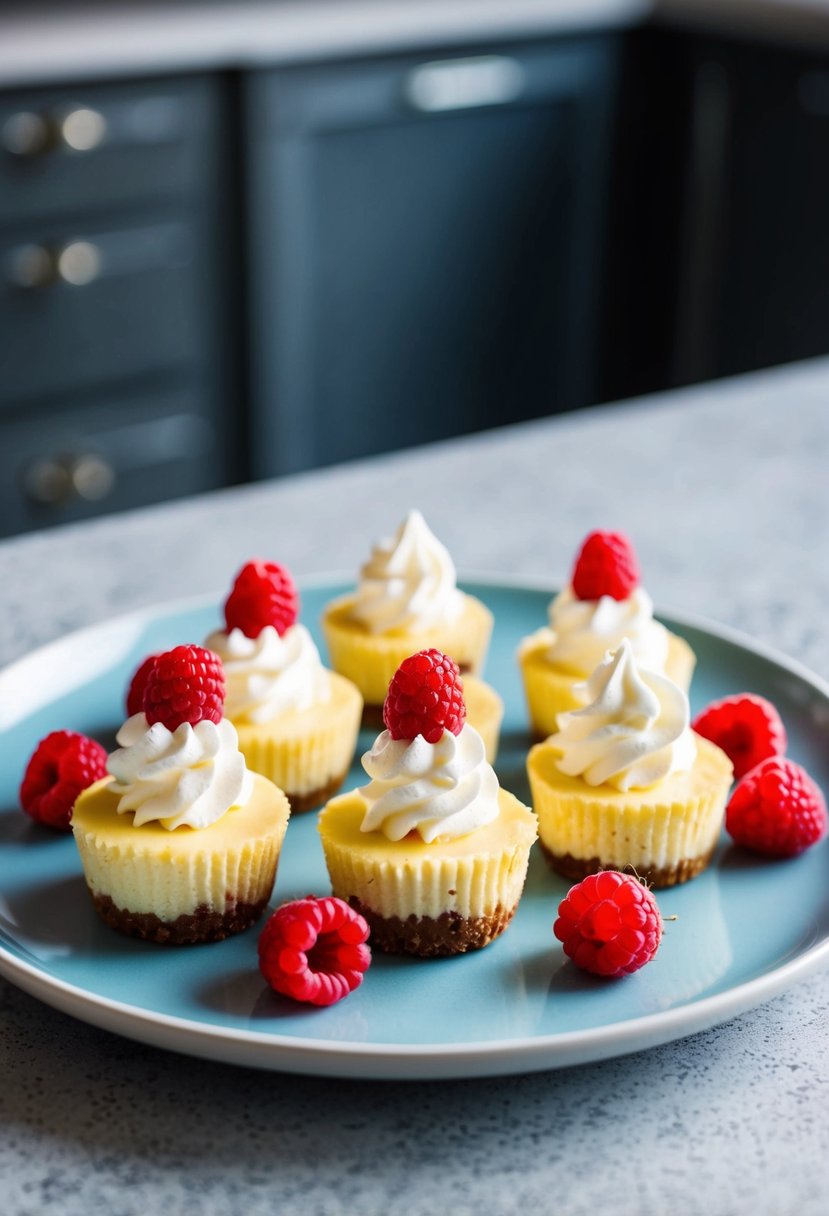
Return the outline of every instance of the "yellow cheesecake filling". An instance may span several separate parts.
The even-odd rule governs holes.
[[[350,594],[335,601],[326,608],[321,622],[331,665],[334,669],[357,685],[368,705],[382,705],[393,677],[404,659],[423,649],[436,648],[451,656],[462,668],[476,675],[483,667],[493,626],[493,616],[487,607],[473,596],[462,594],[462,611],[448,623],[419,630],[375,634],[353,617],[356,594]]]
[[[249,769],[266,777],[289,795],[306,795],[329,786],[334,779],[342,779],[350,768],[357,741],[363,704],[361,695],[354,683],[330,672],[330,695],[329,700],[302,710],[287,710],[266,723],[235,722],[241,751]]]
[[[561,753],[549,740],[530,749],[527,764],[534,809],[538,817],[540,843],[552,854],[586,860],[597,859],[606,867],[634,866],[643,869],[668,869],[678,861],[706,857],[718,839],[733,769],[725,754],[711,742],[695,735],[697,755],[691,771],[673,773],[651,789],[620,791],[607,785],[589,787],[582,778],[564,775],[556,765]]]
[[[573,687],[585,678],[555,665],[548,657],[553,634],[546,627],[525,640],[519,650],[519,659],[528,711],[533,732],[539,737],[546,738],[558,730],[557,718],[559,713],[581,709],[583,704],[573,692]],[[668,647],[664,674],[687,693],[696,661],[693,650],[683,638],[668,632]]]
[[[118,795],[112,791],[109,778],[84,791],[75,804],[71,823],[88,887],[94,897],[109,897],[117,908],[137,914],[152,914],[169,923],[202,907],[221,912],[234,903],[257,904],[269,898],[275,878],[277,862],[289,819],[289,804],[283,792],[261,776],[253,775],[253,792],[245,807],[231,809],[209,827],[198,829],[183,827],[170,831],[154,821],[135,828],[132,813],[117,814]]]
[[[486,761],[490,764],[494,764],[497,754],[504,709],[503,701],[495,689],[475,676],[463,675],[463,694],[466,707],[466,721],[480,734],[485,746]]]
[[[449,911],[469,919],[493,916],[498,909],[512,910],[519,901],[525,881],[530,848],[536,837],[535,815],[508,791],[498,790],[499,814],[495,820],[462,837],[424,842],[416,832],[399,841],[390,841],[381,831],[361,832],[361,827],[366,811],[366,800],[356,791],[331,800],[319,815],[319,830],[334,894],[347,900],[352,898],[382,917],[438,917]]]

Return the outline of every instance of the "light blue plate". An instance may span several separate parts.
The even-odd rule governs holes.
[[[777,994],[829,957],[829,843],[824,842],[793,861],[764,863],[722,842],[710,868],[690,884],[658,895],[668,921],[657,959],[635,975],[616,982],[592,979],[565,961],[551,925],[568,884],[550,873],[535,849],[525,894],[510,930],[484,951],[450,960],[422,961],[376,956],[361,989],[327,1011],[298,1007],[270,992],[257,970],[257,929],[220,944],[181,950],[144,944],[120,936],[98,921],[86,892],[73,840],[38,829],[15,806],[24,763],[43,734],[67,727],[94,735],[108,745],[122,715],[127,679],[144,655],[183,641],[200,641],[219,621],[216,601],[174,605],[127,617],[66,637],[0,673],[0,973],[49,1004],[93,1024],[156,1045],[225,1061],[301,1073],[371,1078],[448,1078],[539,1070],[609,1057],[671,1041],[725,1020]],[[699,659],[691,696],[694,711],[723,694],[747,690],[763,694],[777,704],[789,732],[790,754],[829,789],[829,689],[805,670],[719,627],[666,620],[691,643]],[[515,652],[519,639],[544,623],[551,589],[486,582],[465,585],[491,606],[497,622],[486,676],[502,693],[507,707],[497,770],[502,784],[527,800],[524,759],[529,742]],[[330,890],[312,813],[292,820],[279,868],[274,903]],[[303,589],[303,618],[313,629],[325,602],[345,588],[328,580]],[[347,789],[361,780],[358,764],[348,777]],[[372,741],[364,732],[360,752]]]

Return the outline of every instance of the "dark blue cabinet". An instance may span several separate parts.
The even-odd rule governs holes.
[[[83,519],[95,514],[176,498],[216,487],[216,470],[224,460],[221,421],[205,413],[203,392],[208,386],[191,384],[181,389],[167,383],[132,391],[122,388],[112,394],[88,395],[80,408],[39,408],[36,413],[14,414],[0,420],[0,498],[4,531],[13,532]]]
[[[139,221],[116,220],[49,223],[43,220],[0,236],[0,264],[5,272],[0,284],[0,411],[49,394],[84,391],[87,387],[133,377],[154,370],[198,365],[204,354],[204,286],[199,262],[200,238],[189,218],[144,214]],[[30,282],[43,250],[50,250],[55,269],[45,282]]]
[[[217,131],[221,131],[221,95],[216,82],[207,76],[174,79],[17,90],[0,94],[0,222],[81,211],[139,207],[144,203],[190,199],[201,194],[214,171]]]
[[[12,92],[0,95],[0,532],[12,532],[161,500],[226,484],[240,473],[232,331],[235,311],[229,286],[236,259],[227,185],[228,111],[224,83],[219,77],[198,77]]]
[[[268,71],[15,91],[0,95],[0,527],[11,532],[251,478],[277,475],[580,406],[597,399],[605,224],[620,43],[614,34],[276,68]],[[188,435],[192,458],[178,443]]]
[[[422,55],[254,73],[243,82],[249,192],[246,232],[251,295],[250,354],[255,476],[273,475],[579,406],[596,398],[597,318],[610,131],[618,48],[612,36],[459,53]]]
[[[825,318],[829,310],[829,56],[697,35],[656,24],[645,29],[292,66],[0,93],[0,535],[248,480],[272,476],[829,351]]]
[[[681,48],[688,99],[686,145],[689,150],[685,203],[678,243],[682,255],[676,279],[677,307],[676,352],[672,379],[676,383],[704,380],[827,353],[829,346],[829,233],[829,58],[823,53],[808,53],[732,40],[686,37]]]

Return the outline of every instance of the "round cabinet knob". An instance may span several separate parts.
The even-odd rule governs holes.
[[[27,289],[44,288],[56,282],[62,282],[70,286],[79,287],[88,285],[98,278],[102,268],[102,258],[99,248],[91,242],[79,240],[70,243],[55,251],[46,246],[33,244],[21,246],[11,251],[7,260],[7,279],[16,287]]]
[[[107,130],[106,120],[101,113],[91,108],[81,107],[67,112],[58,118],[57,128],[60,139],[64,146],[75,152],[89,152],[98,147],[104,140]]]
[[[39,458],[32,462],[25,471],[23,477],[23,487],[29,499],[36,504],[44,506],[56,506],[64,504],[71,498],[71,477],[66,461],[61,458],[48,456]]]
[[[76,458],[72,463],[70,473],[72,487],[77,497],[88,502],[100,501],[108,496],[115,484],[115,472],[111,465],[103,458],[95,454],[87,454]]]
[[[0,132],[0,141],[6,152],[19,157],[29,157],[38,155],[47,150],[51,141],[51,134],[49,121],[45,116],[31,111],[22,111],[11,115],[5,121]]]
[[[107,136],[107,121],[103,114],[91,107],[78,107],[72,109],[49,114],[30,111],[20,111],[9,116],[0,129],[0,143],[7,152],[18,157],[34,157],[61,148],[76,153],[86,153],[98,148]]]
[[[101,268],[101,257],[99,249],[93,244],[87,241],[76,241],[66,245],[56,256],[56,274],[59,279],[72,286],[84,286],[92,282],[99,276]]]
[[[23,488],[30,501],[40,506],[61,507],[75,501],[96,502],[108,497],[115,484],[115,472],[112,466],[102,457],[92,452],[78,456],[46,456],[35,459],[23,473]]]

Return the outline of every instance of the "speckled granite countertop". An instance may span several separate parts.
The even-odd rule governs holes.
[[[749,1014],[680,1042],[610,1062],[524,1077],[446,1083],[352,1083],[267,1074],[175,1056],[89,1028],[0,982],[0,1206],[5,1216],[43,1212],[137,1214],[381,1214],[556,1212],[565,1216],[605,1210],[620,1216],[824,1215],[829,1187],[829,973],[822,972]],[[633,534],[657,604],[730,622],[829,676],[829,477],[829,361],[821,361],[400,455],[0,544],[0,660],[6,661],[65,631],[134,607],[201,591],[221,592],[242,557],[255,552],[277,554],[300,575],[356,568],[382,519],[394,520],[416,502],[463,569],[563,579],[577,538],[592,526],[619,526]]]
[[[306,59],[323,59],[437,46],[446,47],[632,25],[650,10],[649,0],[471,0],[188,0],[111,3],[96,1],[30,3],[0,11],[0,83],[10,85],[211,68],[255,68]]]
[[[508,0],[315,0],[150,0],[113,3],[108,0],[29,0],[24,4],[0,5],[0,86],[12,87],[194,70],[259,68],[306,60],[455,46],[619,28],[633,28],[653,19],[720,33],[825,48],[829,43],[829,0]]]

